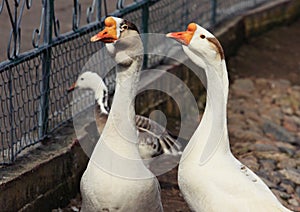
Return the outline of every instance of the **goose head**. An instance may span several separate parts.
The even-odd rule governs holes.
[[[102,113],[108,113],[106,108],[108,107],[108,90],[105,84],[102,79],[97,73],[89,71],[83,73],[79,76],[77,81],[67,90],[71,91],[77,88],[83,89],[87,89],[92,90],[95,94],[95,99],[100,107]]]
[[[104,22],[105,28],[97,34],[90,38],[91,42],[95,42],[100,41],[105,43],[109,54],[113,57],[118,64],[125,65],[130,65],[135,58],[143,54],[143,47],[141,39],[139,33],[138,29],[135,24],[132,23],[127,20],[120,18],[110,16],[106,18]]]
[[[202,68],[206,69],[207,64],[215,64],[221,62],[224,58],[224,53],[222,48],[219,42],[215,36],[207,30],[200,26],[194,23],[190,23],[188,26],[186,31],[178,32],[172,32],[167,34],[166,36],[174,39],[179,42],[183,45],[183,49],[190,59]]]

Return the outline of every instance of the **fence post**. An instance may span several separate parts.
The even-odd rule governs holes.
[[[15,157],[15,153],[14,148],[15,148],[14,139],[14,131],[15,127],[14,122],[14,112],[13,95],[13,87],[12,83],[13,79],[12,72],[10,69],[9,74],[8,84],[9,90],[9,109],[10,113],[9,114],[10,132],[10,144],[11,146],[9,147],[10,151],[10,156],[8,153],[8,163],[12,163],[14,161]],[[5,163],[5,158],[4,161]]]
[[[101,11],[102,7],[101,9],[102,0],[97,0],[96,3],[96,20],[97,22],[101,21]]]
[[[217,7],[217,0],[211,0],[211,26],[214,26],[216,23]]]
[[[144,52],[148,53],[147,52],[148,44],[148,37],[147,32],[148,34],[148,29],[149,11],[149,0],[142,6],[142,33],[144,34],[143,39],[144,37]],[[148,55],[146,54],[144,54],[143,67],[143,68],[147,68],[148,62]]]
[[[47,134],[49,110],[49,86],[51,66],[51,46],[48,45],[52,43],[52,30],[54,15],[54,0],[46,0],[44,1],[45,5],[45,9],[44,30],[44,34],[43,41],[45,46],[48,46],[45,50],[42,56],[42,77],[40,87],[40,98],[38,124],[39,128],[38,133],[39,139],[43,139],[46,135]]]
[[[182,18],[183,16],[182,20],[181,18],[182,22],[181,26],[187,26],[190,20],[189,19],[189,9],[188,0],[184,0],[183,2],[183,6],[184,6],[182,10],[183,10],[183,13]]]

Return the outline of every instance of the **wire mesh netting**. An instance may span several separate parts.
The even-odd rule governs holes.
[[[41,79],[40,72],[41,74],[41,54],[34,57],[18,64],[5,69],[0,75],[1,105],[0,123],[1,129],[1,139],[0,146],[2,163],[12,161],[15,155],[21,151],[23,147],[38,141],[37,134],[38,136],[38,122],[39,100],[40,93],[38,81]]]
[[[93,55],[104,46],[100,43],[90,43],[90,37],[100,30],[104,16],[100,17],[103,12],[123,17],[135,23],[142,33],[166,33],[172,31],[184,30],[189,22],[197,22],[205,27],[209,27],[229,17],[246,9],[262,3],[269,0],[233,0],[227,1],[205,0],[151,0],[129,1],[126,6],[123,1],[108,1],[94,0],[82,2],[83,7],[87,8],[87,19],[89,24],[80,27],[80,0],[74,0],[72,6],[70,2],[64,7],[60,7],[61,1],[45,0],[38,3],[42,7],[38,14],[47,19],[47,13],[54,22],[45,21],[43,17],[44,24],[44,32],[36,31],[32,34],[42,37],[46,34],[48,26],[55,31],[53,39],[40,46],[36,45],[34,49],[19,54],[20,34],[22,16],[31,16],[35,9],[27,0],[21,0],[18,5],[11,4],[7,1],[2,1],[0,8],[0,20],[7,23],[11,22],[11,29],[3,28],[2,32],[10,32],[9,51],[14,53],[7,60],[0,63],[0,160],[0,164],[7,164],[12,163],[20,152],[26,148],[41,141],[55,130],[72,118],[72,105],[78,113],[86,109],[86,102],[93,103],[92,95],[84,95],[74,99],[67,91],[70,85],[75,82],[80,72],[84,70],[91,70],[103,73],[103,69],[108,66],[105,52],[93,58]],[[154,55],[146,55],[145,68],[153,67],[159,64],[164,60],[164,56]],[[59,25],[54,15],[66,21],[72,20],[71,24],[63,24],[73,30],[61,29],[66,34],[59,34]],[[113,68],[104,80],[111,92],[114,88],[114,73]],[[12,8],[16,11],[20,5],[19,17],[7,16],[12,13]],[[65,14],[66,9],[72,10],[69,20]],[[86,62],[92,58],[89,68],[85,66]],[[145,39],[145,48],[155,48],[147,44]],[[48,9],[52,3],[55,12]],[[165,45],[157,43],[156,48]],[[23,9],[27,8],[23,15]],[[117,3],[117,10],[114,8]]]

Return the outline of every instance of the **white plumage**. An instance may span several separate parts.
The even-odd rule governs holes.
[[[134,120],[135,116],[133,101],[136,90],[136,83],[139,78],[139,73],[142,63],[142,56],[143,48],[141,40],[135,26],[131,23],[123,19],[112,17],[108,17],[105,21],[105,29],[90,39],[93,41],[102,41],[114,47],[114,52],[110,52],[112,57],[117,61],[118,65],[115,94],[110,113],[99,142],[96,145],[89,162],[87,168],[82,176],[80,189],[82,196],[82,211],[142,211],[149,211],[158,212],[163,211],[161,202],[159,185],[156,178],[145,166],[139,154],[137,145],[138,141],[137,131]]]
[[[261,179],[233,156],[230,150],[227,127],[226,109],[228,94],[228,79],[223,50],[218,40],[208,31],[195,23],[191,23],[186,31],[170,33],[166,36],[173,38],[183,44],[183,50],[192,61],[205,70],[207,81],[207,97],[206,108],[200,124],[196,130],[183,153],[179,166],[178,176],[179,186],[182,193],[190,208],[194,211],[223,211],[242,211],[261,212],[290,211],[281,205],[275,196]]]

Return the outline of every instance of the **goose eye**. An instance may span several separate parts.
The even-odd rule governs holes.
[[[121,31],[120,29],[121,32],[128,29],[128,25],[127,24],[123,24],[121,27]]]
[[[84,80],[84,78],[81,78],[81,80]]]
[[[201,33],[200,38],[204,39],[206,36],[202,34]]]

